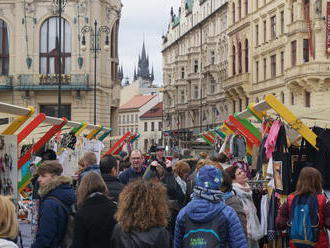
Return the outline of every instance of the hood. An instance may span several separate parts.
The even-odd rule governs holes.
[[[100,169],[99,165],[96,164],[94,165],[89,166],[82,171],[82,173],[96,170],[99,171],[100,171]]]
[[[75,201],[75,193],[71,184],[72,183],[72,179],[70,177],[62,176],[57,177],[57,178],[46,185],[42,187],[40,185],[39,194],[42,198],[46,198],[50,196],[56,197],[57,198],[68,205],[72,205]]]
[[[18,248],[18,247],[14,242],[0,238],[0,248]]]
[[[219,212],[223,210],[226,206],[222,201],[218,202],[211,202],[207,200],[199,198],[194,198],[186,207],[186,212],[191,220],[198,222],[206,222],[211,221],[214,217],[218,215]]]

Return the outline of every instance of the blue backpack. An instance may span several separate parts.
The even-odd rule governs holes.
[[[223,246],[224,240],[221,239],[221,234],[219,233],[221,229],[218,218],[214,218],[210,222],[202,223],[198,222],[194,222],[188,217],[186,217],[185,224],[185,232],[183,240],[183,248],[219,248]],[[221,228],[224,229],[224,227]]]
[[[309,248],[314,247],[316,243],[319,239],[319,224],[318,205],[318,201],[316,195],[301,195],[299,196],[295,196],[292,201],[289,212],[289,216],[288,229],[289,238],[295,247],[300,248]]]

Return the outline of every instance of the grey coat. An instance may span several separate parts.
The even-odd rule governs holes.
[[[229,206],[235,210],[237,214],[243,228],[244,232],[247,238],[247,224],[246,215],[243,208],[243,205],[240,199],[235,195],[225,200],[225,204]]]

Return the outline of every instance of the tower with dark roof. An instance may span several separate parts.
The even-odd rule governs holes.
[[[153,82],[154,78],[154,73],[152,68],[152,72],[150,74],[149,63],[149,57],[146,52],[145,45],[145,44],[143,41],[142,51],[140,55],[139,56],[137,72],[135,68],[134,75],[134,79],[136,80],[140,78],[146,81],[148,81]]]

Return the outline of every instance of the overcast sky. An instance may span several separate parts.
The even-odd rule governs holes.
[[[162,34],[166,32],[167,26],[169,22],[170,12],[171,5],[173,6],[176,13],[181,0],[122,0],[123,7],[120,24],[119,45],[119,55],[120,63],[123,67],[124,77],[128,77],[131,82],[134,74],[134,66],[137,66],[138,56],[141,52],[143,40],[144,36],[146,46],[146,50],[149,55],[149,64],[154,66],[155,78],[155,83],[159,84],[162,83],[162,74],[161,41]]]

